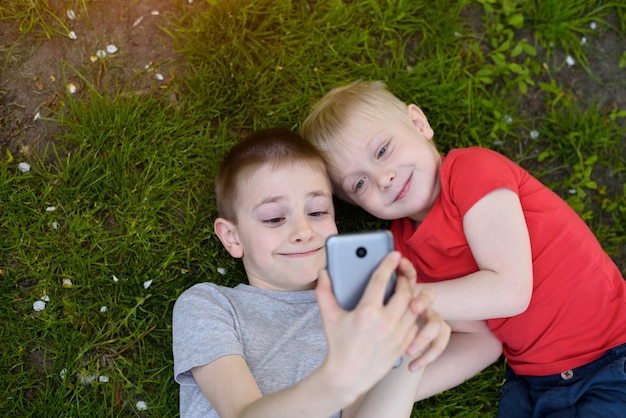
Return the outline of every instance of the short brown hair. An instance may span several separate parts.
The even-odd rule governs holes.
[[[236,202],[241,179],[252,170],[266,164],[276,167],[289,163],[304,162],[325,172],[325,167],[323,157],[316,147],[291,130],[283,128],[269,128],[256,131],[234,145],[220,164],[215,179],[215,191],[218,215],[236,224]]]

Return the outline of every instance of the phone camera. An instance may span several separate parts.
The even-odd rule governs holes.
[[[362,258],[366,256],[367,252],[366,248],[364,247],[358,247],[356,251],[356,255],[360,258]]]

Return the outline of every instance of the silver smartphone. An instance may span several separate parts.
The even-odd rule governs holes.
[[[392,234],[386,230],[343,234],[330,236],[326,242],[327,266],[335,296],[340,306],[347,311],[355,308],[363,294],[372,274],[386,255],[394,249]],[[394,271],[391,277],[385,293],[385,304],[391,296],[395,287],[396,276]]]

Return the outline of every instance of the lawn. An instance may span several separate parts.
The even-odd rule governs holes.
[[[626,6],[623,1],[579,0],[466,0],[462,1],[370,0],[210,0],[178,1],[162,29],[181,58],[176,75],[149,94],[128,94],[123,85],[104,88],[72,65],[65,68],[68,77],[79,78],[86,93],[79,97],[67,91],[55,105],[52,121],[61,128],[44,153],[32,154],[28,159],[4,149],[0,158],[0,343],[1,416],[137,416],[170,417],[178,414],[178,388],[173,379],[171,347],[171,316],[173,303],[182,291],[203,280],[231,286],[245,279],[240,268],[221,247],[211,228],[215,212],[211,181],[220,158],[236,140],[257,128],[279,126],[297,129],[313,103],[334,86],[358,79],[384,80],[395,95],[422,108],[429,117],[440,150],[473,145],[495,149],[524,166],[564,198],[584,218],[624,273],[626,269]],[[503,379],[502,361],[459,387],[415,405],[413,417],[495,417],[499,388]],[[23,37],[42,33],[61,37],[47,2],[13,1],[14,8],[0,6],[0,18],[24,21]],[[341,231],[375,229],[386,225],[343,203],[338,206],[338,226]],[[40,4],[44,10],[16,6]],[[87,12],[90,2],[81,2]]]

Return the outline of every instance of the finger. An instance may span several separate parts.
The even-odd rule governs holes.
[[[374,271],[366,288],[359,304],[367,304],[372,303],[378,305],[382,305],[384,300],[385,292],[388,284],[391,278],[392,274],[396,269],[401,258],[400,253],[393,251],[388,254]]]
[[[417,296],[411,301],[411,308],[415,313],[420,314],[427,312],[428,309],[432,307],[435,299],[435,292],[434,288],[430,287],[421,287]]]
[[[430,321],[419,332],[425,331],[424,339],[417,343],[416,348],[409,346],[407,352],[417,348],[416,354],[422,350],[424,351],[408,365],[411,371],[415,371],[425,367],[437,359],[443,352],[447,346],[451,335],[451,330],[450,326],[438,317],[438,321]],[[431,342],[427,345],[423,344],[431,338]],[[436,333],[433,339],[432,337],[432,333]]]
[[[403,257],[400,261],[397,269],[398,273],[407,277],[411,283],[417,283],[417,273],[415,268],[411,261]]]
[[[315,291],[322,320],[334,318],[341,309],[332,290],[331,282],[327,270],[322,270],[319,275]]]

